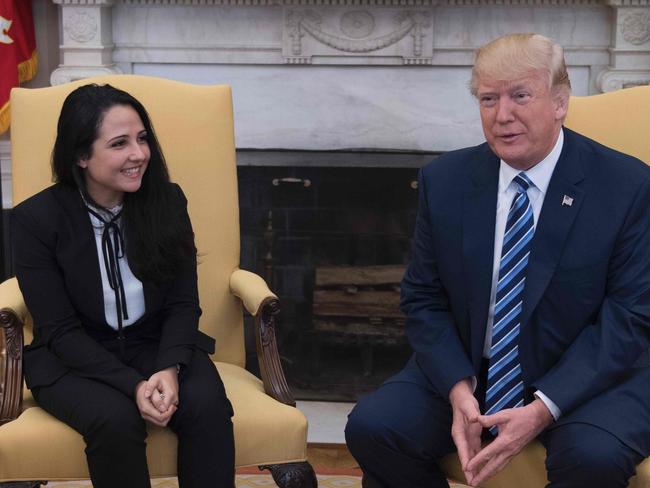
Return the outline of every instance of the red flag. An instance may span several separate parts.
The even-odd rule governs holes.
[[[9,103],[10,91],[14,87],[33,78],[37,69],[37,58],[31,0],[0,0],[0,134],[4,132],[9,128],[10,120]]]

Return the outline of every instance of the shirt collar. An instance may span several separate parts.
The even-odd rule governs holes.
[[[561,128],[556,142],[553,148],[545,158],[525,172],[528,177],[540,192],[545,195],[552,175],[561,153],[564,140],[563,129]],[[499,192],[505,192],[515,177],[520,171],[508,165],[505,161],[500,160],[499,183]]]

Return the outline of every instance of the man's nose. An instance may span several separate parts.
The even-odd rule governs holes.
[[[497,112],[496,116],[499,123],[506,123],[514,121],[513,102],[509,98],[505,97],[501,97],[497,103]]]

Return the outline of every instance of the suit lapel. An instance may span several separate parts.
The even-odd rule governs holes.
[[[87,300],[87,305],[93,317],[100,321],[104,320],[104,306],[103,289],[98,255],[94,235],[94,231],[84,204],[77,190],[72,189],[62,186],[58,186],[58,198],[70,221],[73,230],[72,243],[76,251],[73,256],[74,262],[70,263],[68,272],[73,273],[74,279],[78,289],[82,290]]]
[[[482,154],[471,164],[471,184],[466,186],[463,202],[463,256],[465,281],[469,305],[472,353],[472,360],[477,372],[480,365],[484,343],[492,280],[494,241],[499,168],[499,160],[485,144]]]
[[[557,266],[567,237],[584,199],[584,191],[576,185],[585,178],[579,151],[575,144],[573,134],[564,128],[565,139],[563,149],[550,181],[536,228],[529,261],[523,301],[522,324],[526,325],[540,300]]]

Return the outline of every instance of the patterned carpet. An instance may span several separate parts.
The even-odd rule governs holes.
[[[356,476],[342,475],[317,475],[319,488],[361,488],[361,478]],[[269,474],[238,474],[236,477],[236,484],[237,488],[251,488],[270,487],[274,488],[276,486]],[[89,488],[93,485],[88,481],[70,481],[66,482],[52,482],[48,483],[47,488]],[[166,478],[164,479],[152,480],[152,488],[179,488],[175,478]]]
[[[361,472],[357,463],[344,445],[330,444],[309,444],[307,450],[309,459],[317,474],[319,488],[361,488]],[[261,471],[256,467],[239,467],[236,472],[236,488],[277,488],[268,471]],[[93,488],[89,480],[81,481],[50,482],[46,488]],[[178,488],[177,478],[152,479],[152,488]],[[451,488],[470,488],[465,485],[450,482]]]
[[[358,476],[342,475],[321,475],[317,475],[319,488],[361,488],[361,478]],[[269,474],[238,474],[236,478],[236,484],[237,488],[251,488],[270,487],[272,488],[276,486]],[[54,488],[91,488],[90,481],[69,481],[67,482],[51,482],[46,486]],[[162,479],[152,480],[152,488],[179,488],[175,478],[166,478]],[[450,488],[461,488],[466,486],[452,483]]]

